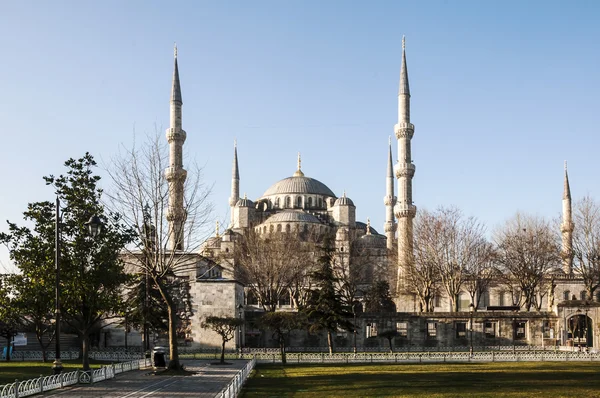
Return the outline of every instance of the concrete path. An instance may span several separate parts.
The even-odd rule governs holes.
[[[187,398],[192,397],[212,398],[228,384],[239,370],[245,366],[247,361],[243,360],[229,360],[230,365],[216,365],[214,360],[182,360],[186,370],[197,373],[191,376],[159,376],[153,375],[150,369],[145,370],[131,371],[119,374],[113,379],[103,381],[89,385],[80,384],[75,386],[35,395],[35,397],[87,398],[137,398],[150,397],[154,398],[163,397]]]

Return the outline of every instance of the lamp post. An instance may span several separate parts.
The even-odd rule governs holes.
[[[239,352],[242,353],[242,325],[240,324],[238,328],[238,342]],[[243,305],[240,303],[238,306],[238,315],[240,320],[244,319],[243,318]]]
[[[356,302],[353,306],[353,352],[355,356],[357,353],[357,338],[356,319]]]
[[[60,327],[61,318],[60,301],[60,239],[61,235],[60,230],[60,200],[57,196],[56,201],[55,234],[55,340],[55,360],[52,368],[55,374],[60,374],[63,369],[61,358],[60,336],[61,332]],[[96,238],[102,229],[102,224],[100,219],[97,215],[93,215],[85,225],[87,226],[89,235]]]
[[[475,308],[473,303],[472,302],[469,306],[470,316],[470,347],[469,351],[471,358],[473,355],[473,318],[474,310]]]

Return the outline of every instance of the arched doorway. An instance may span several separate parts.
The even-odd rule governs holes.
[[[577,314],[568,319],[567,326],[568,338],[571,344],[572,345],[578,347],[593,347],[593,324],[591,318],[583,314]]]

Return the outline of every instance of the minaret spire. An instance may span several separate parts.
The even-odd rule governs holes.
[[[413,263],[413,222],[416,212],[416,208],[413,204],[412,195],[412,179],[415,173],[415,166],[412,161],[411,154],[411,140],[414,134],[414,126],[410,121],[410,96],[404,36],[402,46],[402,59],[398,100],[398,122],[394,128],[396,137],[398,141],[398,162],[395,168],[395,174],[398,181],[398,195],[394,213],[398,221],[398,267],[397,294],[401,294],[405,277],[405,270]]]
[[[572,218],[572,208],[571,195],[567,169],[567,163],[565,160],[564,173],[564,189],[562,203],[562,221],[561,225],[562,241],[562,247],[561,254],[563,266],[563,271],[568,275],[572,274],[573,256],[573,247],[572,249],[574,224]]]
[[[169,167],[165,170],[165,176],[169,185],[169,204],[167,214],[167,220],[169,224],[169,246],[171,250],[184,250],[184,226],[187,214],[184,208],[184,192],[183,187],[187,174],[186,170],[183,167],[183,161],[182,148],[186,138],[186,133],[182,128],[182,100],[178,67],[177,58],[177,48],[175,45],[174,50],[174,68],[171,95],[170,108],[170,126],[166,131],[166,137],[170,147]]]
[[[240,181],[238,163],[237,146],[237,142],[238,141],[234,140],[234,155],[232,169],[231,195],[229,200],[230,210],[230,227],[233,228],[235,221],[234,212],[234,208],[237,203],[239,199],[239,183]]]
[[[395,226],[394,211],[394,207],[396,203],[396,197],[394,194],[394,182],[393,163],[392,156],[391,137],[390,135],[388,142],[389,151],[388,156],[386,180],[386,194],[384,197],[384,202],[386,209],[386,220],[384,225],[384,229],[387,240],[387,248],[392,249],[394,245],[396,225]]]

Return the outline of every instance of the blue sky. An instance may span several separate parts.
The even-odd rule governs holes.
[[[357,217],[364,222],[370,216],[373,226],[382,232],[388,138],[397,119],[397,97],[402,35],[406,35],[409,76],[412,96],[413,157],[417,170],[414,180],[414,202],[420,209],[452,204],[481,219],[491,230],[518,211],[556,218],[561,209],[563,161],[568,160],[573,197],[578,198],[588,194],[600,200],[599,158],[600,89],[600,3],[593,1],[556,2],[552,1],[201,1],[179,2],[141,1],[11,1],[0,2],[0,120],[2,132],[0,219],[19,222],[28,202],[53,199],[52,190],[45,186],[41,176],[61,173],[63,161],[89,151],[106,164],[122,145],[131,146],[135,132],[139,137],[168,126],[173,44],[177,41],[184,107],[183,123],[188,135],[184,151],[205,166],[205,180],[214,183],[215,219],[227,220],[233,141],[238,141],[242,193],[255,200],[273,183],[294,173],[297,151],[302,153],[304,173],[327,184],[338,196],[345,190],[357,206]],[[12,269],[5,248],[0,249],[0,271]]]

